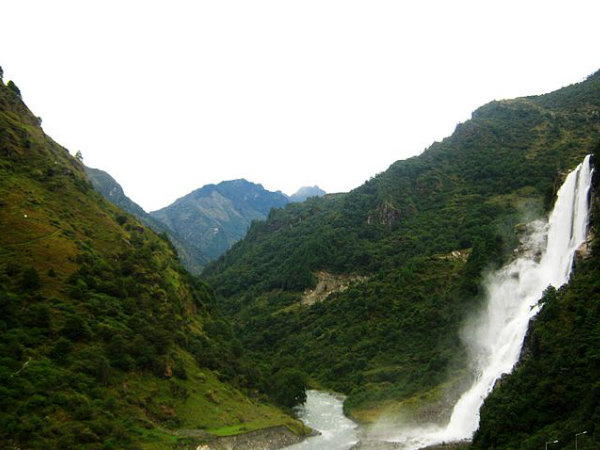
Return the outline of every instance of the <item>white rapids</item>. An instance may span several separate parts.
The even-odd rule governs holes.
[[[297,444],[285,448],[285,450],[348,450],[358,442],[357,432],[358,428],[356,424],[345,416],[343,412],[343,399],[327,392],[312,390],[308,390],[306,403],[302,406],[297,408],[298,417],[308,426],[321,434],[311,437]]]

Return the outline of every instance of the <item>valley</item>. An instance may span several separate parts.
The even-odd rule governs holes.
[[[417,449],[454,441],[474,449],[537,448],[556,435],[556,449],[570,448],[573,433],[585,430],[580,449],[598,444],[600,349],[597,231],[600,219],[596,172],[587,171],[588,161],[596,168],[600,150],[600,75],[599,71],[583,81],[543,95],[491,102],[477,109],[453,134],[410,159],[399,161],[348,193],[325,194],[316,187],[295,200],[242,179],[205,186],[150,215],[128,198],[114,178],[104,172],[89,168],[44,133],[39,120],[23,103],[19,89],[0,82],[0,425],[0,445],[7,448],[140,449],[246,447],[250,439],[275,448],[307,438],[313,431],[294,417],[293,406],[334,407],[342,432],[339,447]],[[513,341],[509,359],[478,388],[477,379],[485,379],[494,344]],[[506,316],[478,324],[475,318],[495,297],[506,308]],[[572,190],[569,205],[581,202],[577,213],[566,213],[560,188],[578,176],[587,182]],[[592,232],[580,232],[568,249],[551,252],[572,237],[571,225],[583,220]],[[455,405],[471,390],[474,400],[459,421]],[[519,331],[503,337],[497,323],[509,323],[517,316]],[[553,235],[556,221],[567,224],[565,234]],[[546,276],[560,260],[560,275]],[[344,394],[343,406],[337,397],[315,390]],[[313,448],[308,438],[296,448]],[[360,425],[360,433],[341,413]],[[315,439],[317,449],[331,446]],[[526,298],[522,305],[507,303]]]

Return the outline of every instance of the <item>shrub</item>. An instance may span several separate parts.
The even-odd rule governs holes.
[[[73,343],[66,338],[62,337],[57,340],[55,345],[50,354],[51,358],[57,361],[61,362],[65,362],[68,356],[71,352],[73,348]]]
[[[13,92],[20,98],[21,98],[21,94],[20,90],[12,80],[7,83],[7,87]]]
[[[31,292],[40,289],[41,285],[41,282],[39,274],[35,268],[31,267],[27,269],[22,273],[21,282],[21,287],[23,291],[27,292]]]
[[[61,331],[61,334],[73,342],[78,341],[85,341],[91,337],[91,331],[89,326],[83,318],[79,316],[70,316],[66,321]]]
[[[302,404],[306,401],[306,391],[307,385],[306,381],[307,377],[305,373],[297,369],[289,368],[278,371],[273,377],[271,387],[271,396],[275,402],[283,406],[291,407]]]

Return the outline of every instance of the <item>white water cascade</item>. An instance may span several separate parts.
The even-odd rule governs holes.
[[[568,282],[576,250],[586,239],[589,211],[588,196],[591,183],[592,171],[588,155],[583,162],[569,174],[558,192],[556,203],[547,223],[539,220],[529,225],[530,232],[522,246],[526,249],[521,255],[499,270],[489,275],[486,281],[487,306],[474,325],[465,331],[465,339],[469,348],[476,378],[471,387],[462,395],[454,406],[450,421],[446,427],[428,426],[404,429],[387,441],[394,442],[394,448],[416,449],[444,442],[470,439],[479,425],[479,410],[485,398],[491,391],[496,381],[504,374],[510,372],[518,360],[529,321],[539,311],[538,301],[549,284],[557,288]]]

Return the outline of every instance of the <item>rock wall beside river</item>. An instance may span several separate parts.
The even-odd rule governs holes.
[[[180,440],[179,450],[273,450],[289,446],[297,443],[303,440],[306,436],[300,436],[295,434],[285,426],[278,426],[237,435],[221,437],[189,437],[183,442]]]

